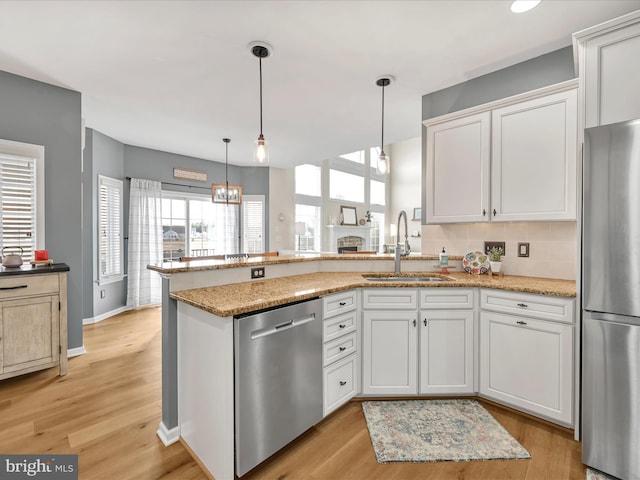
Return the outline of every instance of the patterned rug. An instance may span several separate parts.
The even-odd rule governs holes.
[[[401,462],[469,461],[474,460],[505,459],[516,459],[531,458],[529,453],[475,400],[456,400],[367,401],[362,404],[363,410],[378,463]]]
[[[587,468],[586,475],[586,480],[614,480],[615,478],[616,477],[611,477],[601,472]]]

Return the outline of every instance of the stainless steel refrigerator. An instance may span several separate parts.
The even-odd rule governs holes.
[[[583,313],[582,386],[582,415],[583,463],[608,474],[626,480],[640,480],[640,119],[585,129],[585,152],[583,202],[582,297]]]

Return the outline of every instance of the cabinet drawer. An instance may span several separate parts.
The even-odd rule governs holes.
[[[351,334],[338,338],[330,342],[325,343],[323,346],[323,365],[326,366],[357,351],[357,341],[355,332]]]
[[[417,309],[417,300],[418,296],[416,290],[404,288],[381,288],[377,289],[363,289],[363,308],[373,308],[378,310],[383,309],[392,309],[413,310]]]
[[[349,291],[335,294],[323,297],[323,315],[325,319],[341,313],[357,309],[357,295],[355,290],[351,290]]]
[[[52,274],[50,275],[18,275],[10,277],[0,278],[0,299],[14,298],[28,296],[47,294],[57,294],[59,290],[58,274]]]
[[[323,393],[324,399],[323,403],[325,416],[335,410],[357,394],[357,362],[356,355],[352,355],[328,367],[324,368],[324,384]]]
[[[475,289],[431,288],[433,289],[423,289],[419,290],[420,302],[420,309],[470,309],[474,308],[475,300]]]
[[[324,320],[323,325],[323,342],[327,342],[342,336],[356,331],[357,327],[357,310],[352,311]]]
[[[575,301],[572,299],[539,295],[510,292],[495,290],[481,289],[481,309],[554,321],[571,324],[574,324],[574,305]]]

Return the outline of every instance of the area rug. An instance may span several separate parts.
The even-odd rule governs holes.
[[[363,410],[378,463],[399,462],[469,461],[474,460],[507,459],[521,459],[530,458],[530,454],[475,400],[455,400],[366,401],[362,403]]]
[[[587,468],[586,475],[586,480],[614,480],[615,477],[612,477],[605,474],[601,472]]]

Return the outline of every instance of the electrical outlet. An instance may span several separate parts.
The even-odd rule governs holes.
[[[518,243],[518,257],[529,257],[530,253],[530,245],[527,241],[526,243]]]
[[[105,289],[101,289],[100,292],[100,298],[103,299],[106,297],[106,293]]]
[[[484,244],[484,250],[485,254],[488,254],[490,249],[496,247],[501,247],[503,252],[503,256],[507,254],[506,253],[505,242],[485,241]]]
[[[264,278],[265,276],[265,268],[263,267],[255,267],[251,268],[251,278],[253,279]]]

